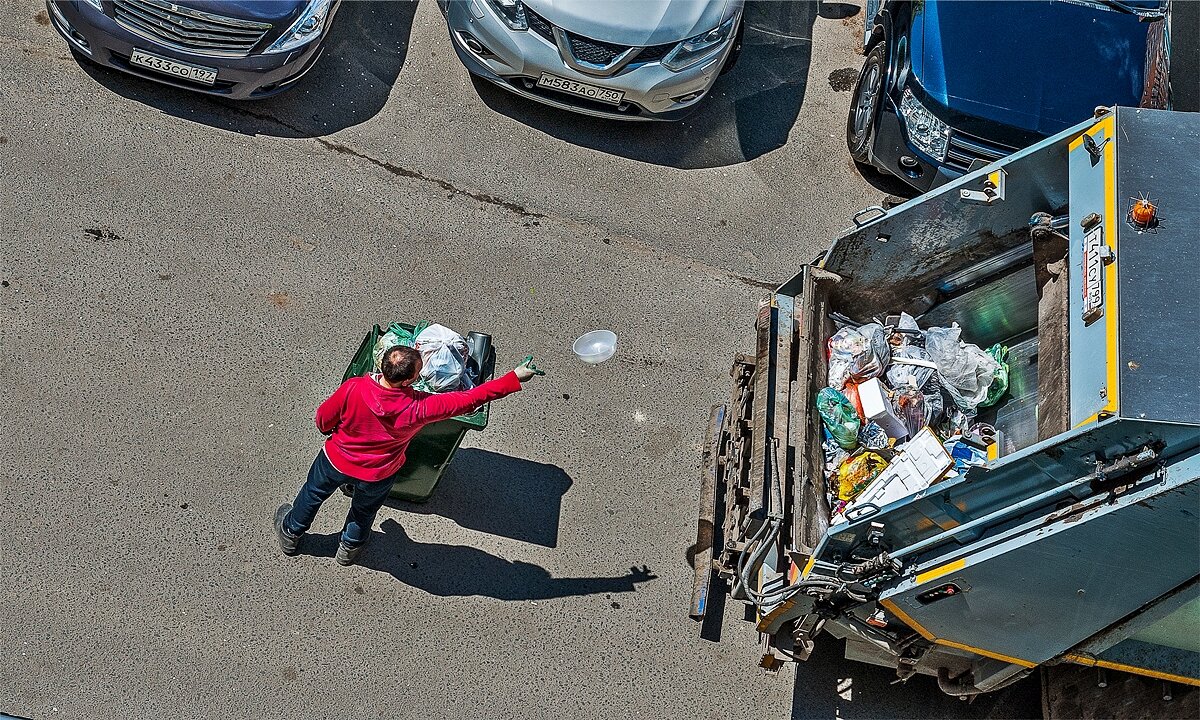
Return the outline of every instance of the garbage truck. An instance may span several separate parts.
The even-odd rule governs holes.
[[[847,659],[893,668],[899,680],[928,674],[946,694],[964,698],[1004,688],[1040,669],[1051,684],[1066,671],[1089,673],[1097,681],[1080,683],[1102,716],[1117,706],[1102,693],[1122,686],[1103,673],[1141,675],[1167,699],[1200,682],[1200,161],[1200,114],[1100,107],[1093,118],[894,208],[870,208],[854,218],[854,226],[759,305],[754,352],[735,355],[731,398],[713,409],[704,451],[691,616],[703,620],[713,592],[744,602],[759,631],[762,668],[807,660],[817,643],[844,640]],[[828,341],[845,328],[867,331],[884,330],[892,349],[936,327],[961,332],[960,348],[1007,347],[1004,398],[989,407],[962,408],[944,391],[942,419],[907,439],[837,447],[818,401],[844,370]],[[837,470],[866,452],[879,453],[886,468],[849,504],[839,494]],[[883,375],[874,392],[897,396]],[[878,419],[894,411],[886,407],[865,413]],[[967,442],[966,463],[951,456]]]

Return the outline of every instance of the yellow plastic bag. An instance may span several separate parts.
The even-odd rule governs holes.
[[[846,459],[837,470],[838,490],[838,500],[849,502],[856,498],[888,465],[887,461],[877,454],[870,452],[863,452]]]

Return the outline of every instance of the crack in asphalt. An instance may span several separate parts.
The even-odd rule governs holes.
[[[523,218],[547,218],[545,214],[528,210],[520,205],[489,194],[464,190],[443,179],[428,176],[420,172],[402,167],[386,161],[382,161],[360,152],[344,144],[333,142],[317,136],[316,141],[325,147],[340,154],[349,155],[369,162],[397,176],[415,179],[433,184],[453,194],[466,196],[483,203],[495,205]]]
[[[482,203],[497,206],[523,218],[546,218],[544,214],[529,210],[518,204],[490,194],[465,190],[444,179],[429,176],[419,171],[406,168],[387,161],[378,159],[344,144],[332,141],[320,136],[313,136],[314,140],[324,147],[339,154],[351,156],[368,162],[396,176],[414,179],[433,184],[450,193],[470,198]],[[305,137],[310,134],[272,115],[252,111],[223,103],[215,103],[221,107],[245,115],[272,122]]]

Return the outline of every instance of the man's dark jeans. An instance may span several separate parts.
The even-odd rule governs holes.
[[[310,469],[307,480],[300,490],[289,513],[283,520],[284,528],[293,535],[300,535],[309,529],[322,503],[343,485],[350,485],[354,490],[350,508],[341,537],[341,543],[352,550],[363,544],[368,538],[377,513],[385,501],[397,475],[379,481],[371,482],[355,479],[338,471],[330,462],[323,449],[317,455]]]

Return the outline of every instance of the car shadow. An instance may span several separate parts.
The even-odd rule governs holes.
[[[746,4],[742,53],[733,69],[721,77],[693,114],[677,122],[632,122],[590,117],[552,108],[508,92],[484,80],[472,78],[482,101],[494,110],[536,130],[580,146],[652,164],[691,169],[726,166],[751,160],[785,145],[798,115],[805,95],[812,52],[812,29],[817,16],[845,18],[859,9],[846,3],[823,3],[813,0],[752,0]]]
[[[389,505],[409,513],[435,515],[447,518],[464,528],[552,548],[557,546],[562,498],[571,487],[573,481],[561,468],[479,449],[464,448],[457,451],[431,499],[423,504],[390,499]]]
[[[358,559],[359,566],[390,574],[401,582],[434,595],[446,597],[481,596],[510,601],[542,600],[563,597],[634,592],[639,584],[658,579],[647,566],[632,566],[628,572],[620,575],[595,577],[554,577],[544,568],[532,563],[508,560],[470,546],[436,543],[424,543],[411,539],[397,520],[389,518],[384,520]],[[337,534],[307,536],[303,549],[304,554],[331,557],[336,554],[339,538]]]
[[[298,138],[326,135],[368,121],[381,110],[406,59],[417,3],[413,0],[353,0],[342,4],[324,41],[323,55],[312,69],[289,90],[261,100],[233,101],[171,87],[86,62],[80,65],[97,82],[117,94],[179,118],[243,134]]]
[[[791,719],[798,720],[833,718],[969,718],[992,719],[1040,718],[1042,714],[1039,680],[1035,674],[997,692],[978,696],[969,702],[941,693],[935,678],[917,674],[904,683],[896,683],[896,673],[888,668],[847,660],[844,656],[843,642],[824,635],[817,640],[813,654],[809,659],[796,665]]]
[[[900,178],[887,172],[871,166],[855,163],[856,169],[863,180],[873,188],[882,192],[887,196],[881,204],[893,206],[902,202],[913,198],[920,194],[919,190],[910,185]]]

